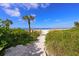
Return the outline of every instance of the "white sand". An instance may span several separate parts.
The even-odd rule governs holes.
[[[40,55],[42,56],[46,56],[44,48],[45,47],[44,43],[45,41],[45,37],[48,32],[48,30],[42,30],[42,32],[41,34],[38,38],[38,42],[34,43],[36,44],[38,48],[41,48],[40,51],[44,52]]]
[[[45,56],[46,55],[44,50],[45,44],[44,46],[45,38],[45,37],[48,32],[48,30],[42,30],[42,32],[40,36],[38,37],[38,41],[37,41],[32,44],[26,46],[20,45],[15,46],[17,47],[11,47],[5,50],[5,56]]]

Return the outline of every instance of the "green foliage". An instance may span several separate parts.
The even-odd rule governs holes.
[[[7,42],[3,40],[1,40],[0,43],[0,55],[3,55],[4,53],[4,49],[7,45]]]
[[[7,44],[7,42],[3,40],[1,40],[0,45],[0,52]]]
[[[25,44],[30,43],[34,41],[35,41],[40,33],[36,31],[33,31],[30,35],[28,31],[21,29],[6,29],[5,27],[1,27],[0,30],[0,44],[1,50],[4,48],[8,48],[9,47],[19,45],[27,45]]]
[[[34,38],[36,38],[40,35],[41,31],[34,31],[31,33],[31,37],[32,36],[34,40],[38,40]]]
[[[64,56],[62,55],[69,56],[75,56],[79,55],[79,30],[75,29],[76,30],[59,30],[51,31],[47,34],[46,39],[46,43],[45,41],[47,51],[49,52],[49,55],[55,55]]]
[[[10,25],[14,23],[10,20],[8,19],[4,20],[6,21],[2,21],[3,26],[8,29],[9,29]]]
[[[31,41],[36,40],[36,39],[39,34],[39,32],[35,31],[30,34],[25,30],[19,29],[12,29],[6,30],[6,28],[2,28],[1,30],[0,28],[0,40],[4,40],[10,44],[7,45],[11,45],[12,47],[12,45],[23,44],[29,43]]]
[[[12,29],[11,30],[10,25],[14,23],[10,20],[8,19],[7,19],[3,21],[4,20],[0,19],[0,55],[3,55],[5,49],[9,47],[14,46],[21,44],[22,45],[27,45],[25,44],[30,43],[34,41],[35,41],[40,34],[40,32],[36,31],[31,32],[30,21],[31,20],[35,19],[34,18],[34,16],[24,16],[23,18],[24,20],[28,20],[29,30],[29,32],[25,30],[19,28],[17,29]]]

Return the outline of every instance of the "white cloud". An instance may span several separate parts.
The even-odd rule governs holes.
[[[32,7],[33,8],[35,9],[39,7],[39,4],[35,3],[25,3],[27,4],[23,4],[29,11]]]
[[[16,16],[16,17],[20,16],[20,12],[18,8],[14,7],[14,9],[10,9],[13,7],[11,6],[16,4],[5,3],[1,3],[0,5],[5,12],[7,14],[11,16]]]
[[[25,3],[24,4],[11,4],[11,3],[2,3],[0,5],[2,8],[6,12],[6,14],[10,15],[10,16],[16,16],[17,17],[20,16],[21,14],[20,14],[19,7],[22,7],[26,9],[29,10],[33,8],[33,9],[38,9],[40,6],[41,8],[45,8],[48,7],[50,4],[47,4],[47,3],[42,3],[42,4],[41,3],[27,3],[25,4]],[[32,14],[33,16],[36,16],[36,15]],[[12,8],[14,8],[12,9]],[[14,7],[13,7],[14,6]]]
[[[36,14],[30,14],[35,17],[36,17]]]
[[[50,4],[46,3],[47,4],[41,4],[41,7],[44,8],[48,7]]]
[[[31,8],[35,9],[40,8],[38,7],[45,8],[47,7],[51,4],[45,3],[41,3],[43,4],[39,3],[27,3],[22,5],[26,6],[24,7],[27,8],[29,11]]]
[[[6,8],[10,8],[12,6],[8,3],[1,3],[0,6]]]
[[[5,8],[4,9],[4,10],[8,15],[13,16],[20,16],[20,13],[18,8],[13,9]]]

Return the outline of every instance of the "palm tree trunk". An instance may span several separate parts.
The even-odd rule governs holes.
[[[29,18],[28,22],[29,30],[29,34],[31,31],[30,20]]]

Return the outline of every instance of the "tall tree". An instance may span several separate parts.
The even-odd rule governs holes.
[[[30,33],[31,31],[30,21],[34,20],[35,17],[31,15],[27,15],[23,17],[23,20],[27,21],[26,20],[28,21],[28,25],[29,29],[28,27]]]
[[[14,23],[10,20],[8,19],[6,19],[6,20],[2,22],[4,27],[8,28],[9,30],[10,25]]]

